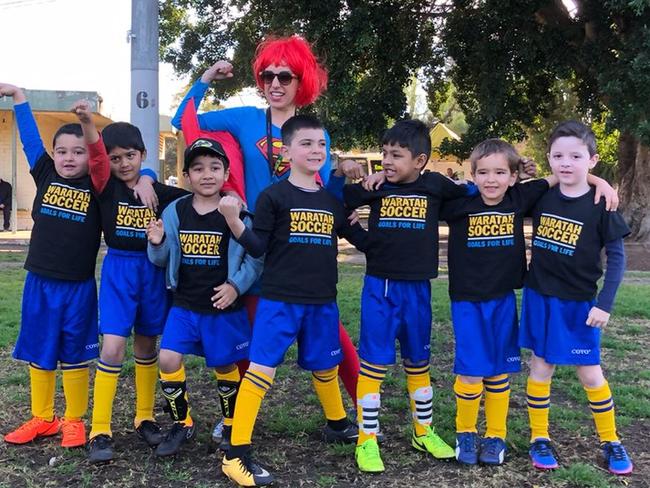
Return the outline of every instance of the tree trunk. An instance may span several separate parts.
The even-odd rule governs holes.
[[[631,230],[630,239],[650,244],[650,147],[642,143],[630,133],[621,133],[618,150],[619,155],[620,195],[622,212]]]

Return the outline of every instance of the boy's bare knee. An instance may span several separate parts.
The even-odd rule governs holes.
[[[150,358],[156,355],[157,351],[157,336],[146,336],[135,334],[134,339],[133,348],[135,356],[139,358]]]
[[[467,384],[477,384],[482,382],[483,381],[483,377],[468,376],[460,375],[458,376],[461,382]]]
[[[215,371],[219,374],[227,374],[237,369],[237,367],[234,363],[229,365],[214,368]]]
[[[336,367],[325,370],[322,370],[312,371],[312,374],[318,376],[328,376],[335,372],[336,371]]]
[[[429,362],[428,360],[424,360],[416,362],[414,362],[408,359],[404,359],[402,364],[406,367],[421,367],[425,366],[430,363]]]
[[[257,371],[262,373],[269,377],[270,379],[274,379],[276,368],[265,366],[257,363],[251,362],[248,369],[251,371]]]
[[[173,373],[177,371],[181,368],[183,356],[180,354],[174,351],[162,349],[159,355],[159,365],[161,372],[168,374]]]
[[[576,372],[581,382],[585,387],[590,388],[596,388],[602,386],[605,382],[605,378],[603,374],[602,369],[600,365],[591,365],[587,366],[579,366],[576,368]]]
[[[105,363],[113,365],[118,365],[122,363],[124,359],[126,346],[126,338],[119,336],[106,334],[108,335],[104,335],[100,355],[101,360]]]
[[[555,365],[550,364],[546,362],[543,358],[538,357],[534,354],[533,354],[530,361],[530,378],[536,381],[541,381],[543,382],[551,380],[555,369]]]

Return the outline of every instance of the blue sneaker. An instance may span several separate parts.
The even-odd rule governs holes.
[[[556,456],[558,456],[549,439],[541,438],[537,438],[530,446],[529,454],[534,467],[543,470],[551,470],[559,467]]]
[[[624,447],[620,442],[616,441],[617,442],[604,442],[601,446],[605,460],[607,463],[609,472],[618,475],[630,474],[633,470],[633,464]]]
[[[500,465],[504,462],[506,451],[506,444],[503,439],[496,437],[481,438],[480,445],[480,449],[479,462],[484,464],[493,465]]]
[[[455,453],[457,461],[462,464],[471,465],[475,465],[478,463],[479,439],[477,433],[471,432],[464,432],[462,433],[457,433]]]

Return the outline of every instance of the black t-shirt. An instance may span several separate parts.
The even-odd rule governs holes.
[[[601,251],[606,243],[626,236],[631,232],[619,212],[608,212],[605,208],[605,202],[602,198],[598,205],[594,205],[594,188],[584,195],[574,198],[564,196],[556,186],[548,192],[538,203],[533,210],[533,229],[532,258],[525,284],[542,294],[568,300],[585,301],[593,299],[597,291],[597,281],[602,276]]]
[[[159,206],[156,214],[134,197],[133,191],[122,181],[111,175],[104,190],[98,197],[100,207],[104,240],[109,247],[122,250],[137,251],[147,251],[146,227],[150,220],[159,217],[168,204],[180,197],[189,194],[186,190],[154,182],[153,187],[159,199]]]
[[[385,183],[379,190],[370,192],[364,190],[360,184],[344,186],[344,199],[347,207],[353,209],[363,205],[370,205],[370,212],[368,227],[367,274],[382,278],[405,280],[419,280],[435,278],[438,273],[438,223],[440,206],[442,201],[467,195],[467,187],[457,185],[447,178],[437,173],[432,172],[423,174],[413,183],[398,185]]]
[[[231,234],[224,217],[216,210],[203,215],[198,214],[192,204],[192,198],[186,198],[179,201],[176,205],[176,210],[179,220],[179,234],[181,257],[177,288],[174,294],[174,304],[200,313],[220,313],[218,309],[214,308],[211,298],[215,293],[213,288],[226,282],[228,275],[228,247]]]
[[[307,191],[296,187],[286,179],[265,189],[258,197],[253,229],[258,236],[269,236],[262,278],[261,296],[269,299],[294,303],[319,304],[332,302],[336,299],[337,267],[337,235],[344,237],[363,249],[366,233],[359,225],[350,226],[343,205],[325,190]]]
[[[97,253],[101,235],[99,207],[91,189],[91,180],[89,176],[67,179],[59,176],[49,155],[44,153],[30,172],[36,183],[36,194],[33,206],[32,215],[34,222],[25,269],[50,278],[66,280],[82,281],[94,276]]]
[[[530,210],[549,188],[546,180],[542,179],[510,187],[498,205],[486,205],[480,195],[448,201],[443,204],[441,212],[441,219],[446,220],[449,226],[448,256],[449,274],[449,294],[453,301],[485,301],[500,297],[511,291],[522,287],[526,269],[525,243],[523,228],[523,219]]]

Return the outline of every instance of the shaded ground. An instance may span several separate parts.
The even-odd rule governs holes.
[[[381,424],[387,440],[381,447],[387,470],[382,476],[360,475],[355,466],[352,446],[329,446],[322,443],[319,435],[323,419],[307,373],[301,372],[295,364],[295,349],[290,350],[274,385],[263,404],[254,439],[258,457],[279,477],[276,486],[299,487],[593,487],[625,486],[650,487],[650,363],[650,286],[633,284],[623,285],[618,312],[603,338],[603,361],[616,398],[619,429],[636,464],[634,476],[618,479],[608,475],[599,458],[599,451],[585,397],[572,368],[560,368],[553,383],[551,428],[564,468],[552,474],[533,471],[527,458],[528,429],[523,374],[514,376],[508,438],[509,456],[505,466],[464,468],[452,462],[439,462],[414,451],[409,444],[409,417],[404,375],[400,368],[391,368],[383,390]],[[187,363],[190,399],[198,427],[198,438],[175,459],[157,460],[133,433],[132,422],[134,400],[132,360],[125,365],[119,385],[113,423],[118,459],[107,466],[89,466],[83,450],[63,450],[55,437],[17,448],[0,442],[0,487],[210,487],[231,486],[220,473],[220,456],[211,449],[210,432],[219,408],[213,377],[200,360],[192,357]],[[435,395],[434,424],[443,437],[451,443],[454,435],[454,400],[452,390],[453,338],[450,331],[445,280],[433,281],[434,330],[432,344],[432,373]],[[0,345],[0,387],[4,407],[0,411],[0,432],[7,432],[29,416],[29,380],[26,368],[10,358],[12,337]],[[6,291],[0,299],[0,324],[6,321],[16,335],[23,273],[20,267],[25,254],[0,254],[0,288]],[[342,265],[340,270],[339,302],[342,318],[356,341],[362,266]],[[167,427],[170,421],[158,405],[157,418]],[[56,402],[58,412],[62,413],[63,398],[59,386]]]

